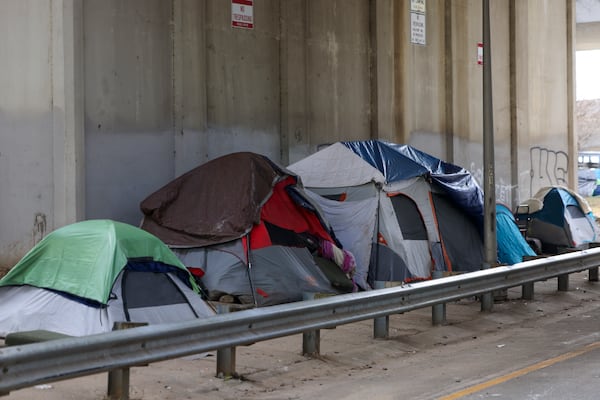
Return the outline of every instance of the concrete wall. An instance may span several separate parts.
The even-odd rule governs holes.
[[[136,224],[140,221],[138,205],[144,194],[152,191],[172,177],[174,173],[173,92],[172,30],[170,25],[172,9],[171,3],[159,0],[143,1],[83,1],[85,46],[84,50],[85,94],[86,218],[110,218]]]
[[[81,8],[72,4],[64,10],[61,2],[24,1],[2,1],[0,16],[0,84],[2,91],[0,98],[0,268],[12,265],[47,233],[53,229],[82,218],[85,198],[83,179],[84,166],[83,151],[81,61],[75,58],[81,43],[79,15]]]
[[[596,50],[600,48],[600,22],[590,22],[586,23],[578,23],[576,27],[576,34],[577,38],[576,49],[577,51]]]
[[[37,30],[45,32],[50,31],[50,7],[36,7],[35,0],[4,3],[0,15],[0,38],[21,37],[23,41],[0,39],[0,86],[4,89],[0,99],[0,252],[4,259],[3,264],[10,263],[16,260],[45,233],[44,221],[48,223],[48,217],[52,217],[53,191],[52,182],[53,178],[52,151],[53,147],[52,124],[51,72],[49,62],[49,51],[52,39],[47,35],[30,35]]]
[[[337,141],[379,138],[412,145],[471,170],[483,182],[482,67],[476,63],[477,42],[482,41],[481,0],[427,1],[425,46],[410,42],[410,0],[254,0],[254,30],[231,28],[231,3],[223,0],[58,0],[40,1],[6,0],[0,4],[0,83],[7,94],[0,99],[0,262],[9,266],[48,231],[79,219],[110,218],[136,224],[140,221],[139,201],[171,179],[206,161],[233,151],[255,151],[286,165],[310,154],[323,145]],[[511,205],[531,195],[541,185],[556,182],[544,177],[551,156],[558,157],[551,172],[563,179],[571,164],[558,158],[572,152],[569,103],[569,7],[574,0],[493,0],[492,45],[497,199]]]
[[[553,7],[553,2],[538,1],[516,2],[516,36],[523,39],[516,41],[516,107],[518,154],[513,159],[519,164],[518,177],[512,184],[518,184],[520,196],[531,196],[539,187],[551,184],[569,184],[569,173],[575,173],[576,154],[569,152],[569,143],[573,136],[569,129],[571,115],[567,114],[568,93],[573,90],[573,84],[567,80],[567,39],[566,35],[567,7]]]

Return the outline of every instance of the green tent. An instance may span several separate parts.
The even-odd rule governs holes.
[[[192,276],[170,249],[155,236],[134,226],[109,220],[89,220],[72,224],[58,229],[48,235],[0,280],[0,286],[29,285],[64,292],[106,305],[116,278],[130,260],[140,259],[157,261],[181,269],[185,274],[189,274],[189,281],[194,290],[198,291]]]
[[[214,311],[202,298],[192,275],[166,245],[153,235],[134,226],[108,220],[90,220],[66,226],[51,233],[33,248],[0,282],[0,338],[12,332],[44,329],[75,336],[81,336],[110,331],[116,322],[125,321],[158,324],[182,321],[214,315]]]

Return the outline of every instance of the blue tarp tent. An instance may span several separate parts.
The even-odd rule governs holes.
[[[342,142],[363,159],[376,168],[385,176],[387,182],[394,182],[420,176],[425,176],[437,187],[447,194],[454,204],[469,216],[482,235],[483,229],[483,192],[469,171],[456,165],[448,163],[408,145],[402,145],[376,140],[364,141]],[[510,210],[501,205],[496,207],[498,262],[505,264],[513,264],[522,261],[523,256],[536,255],[520,233]]]
[[[389,183],[420,176],[428,176],[433,184],[444,191],[458,207],[470,216],[482,232],[483,222],[483,193],[472,175],[464,168],[448,163],[408,145],[401,145],[378,140],[370,140],[368,141],[359,141],[341,142],[346,146],[381,172]]]
[[[304,184],[329,220],[342,244],[355,255],[359,274],[366,277],[369,284],[374,281],[411,281],[430,278],[432,271],[467,272],[481,269],[484,261],[483,240],[483,193],[474,178],[466,169],[440,160],[435,157],[407,145],[400,145],[377,140],[337,142],[287,167],[302,178]],[[524,240],[517,229],[515,241]],[[528,248],[521,256],[533,253]],[[500,262],[508,263],[504,257],[499,257]]]
[[[463,172],[463,176],[470,177],[467,172],[458,167],[453,167],[408,146],[404,147],[377,141],[362,142],[337,142],[287,167],[302,178],[305,187],[315,194],[313,198],[319,205],[330,222],[343,245],[355,254],[359,275],[367,277],[367,284],[377,281],[411,281],[430,278],[432,271],[465,272],[481,269],[483,262],[483,244],[479,227],[463,208],[459,207],[442,186],[432,183],[430,171],[434,171],[442,177],[442,172]],[[404,149],[407,154],[399,153],[397,149]]]

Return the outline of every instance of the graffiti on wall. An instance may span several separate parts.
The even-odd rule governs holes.
[[[534,188],[538,189],[545,186],[558,185],[566,185],[568,172],[569,159],[567,153],[563,151],[557,151],[537,146],[530,147],[530,175],[529,196],[534,196]]]
[[[38,212],[34,216],[34,222],[33,226],[32,235],[33,246],[37,245],[44,237],[46,232],[47,227],[46,218],[46,214]]]
[[[495,191],[496,201],[505,204],[510,205],[511,203],[512,190],[518,186],[508,184],[501,178],[495,182]],[[476,168],[475,162],[471,162],[470,169],[471,174],[478,184],[483,188],[483,184],[484,172],[482,168]]]

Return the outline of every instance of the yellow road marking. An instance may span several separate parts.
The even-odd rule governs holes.
[[[595,349],[600,348],[600,342],[596,342],[579,349],[538,363],[513,372],[465,389],[443,397],[439,398],[439,400],[455,400],[467,395],[475,393],[487,388],[500,384],[517,377],[522,376],[531,372],[539,370],[557,363],[563,361],[579,356]]]

